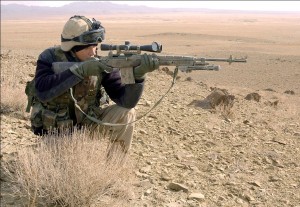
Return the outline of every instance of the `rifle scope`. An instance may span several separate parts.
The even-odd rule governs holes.
[[[155,52],[160,53],[162,50],[162,45],[156,42],[154,42],[150,45],[140,45],[142,46],[135,45],[131,45],[129,41],[125,41],[125,44],[123,45],[119,45],[105,44],[101,44],[100,48],[101,48],[102,51],[117,50],[125,50],[123,51],[138,50],[142,51]]]

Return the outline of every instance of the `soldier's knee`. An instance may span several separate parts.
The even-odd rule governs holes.
[[[135,117],[136,115],[136,110],[133,108],[128,111],[128,115],[133,116]]]
[[[135,118],[136,116],[136,112],[135,108],[132,108],[130,109],[118,106],[116,107],[120,107],[118,108],[122,110],[120,112],[127,115],[127,117],[130,117]]]

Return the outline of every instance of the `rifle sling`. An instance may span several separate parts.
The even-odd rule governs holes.
[[[104,122],[89,115],[85,113],[77,103],[77,101],[74,97],[73,94],[73,90],[74,89],[70,88],[71,99],[72,98],[75,104],[75,107],[81,112],[89,119],[94,122],[101,125],[108,126],[116,127],[117,126],[125,126],[136,122],[140,120],[146,116],[148,114],[161,103],[161,102],[173,87],[175,83],[178,72],[178,67],[176,67],[173,74],[173,78],[172,83],[170,87],[164,95],[153,105],[151,109],[149,109],[146,113],[139,117],[134,121],[124,124],[112,123]]]

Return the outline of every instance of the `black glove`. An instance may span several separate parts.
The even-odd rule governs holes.
[[[83,79],[84,77],[93,76],[97,76],[101,74],[103,72],[108,72],[106,73],[112,72],[113,68],[104,64],[101,62],[100,62],[98,58],[90,58],[90,59],[83,62],[77,65],[77,64],[74,65],[70,67],[71,72]]]
[[[141,64],[138,66],[134,68],[134,75],[136,80],[141,80],[145,79],[145,77],[146,73],[151,72],[158,68],[159,68],[159,64],[158,59],[154,56],[156,55],[147,55],[145,52],[142,56],[141,54]]]

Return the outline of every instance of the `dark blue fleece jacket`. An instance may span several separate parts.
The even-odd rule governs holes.
[[[47,49],[40,54],[37,63],[35,78],[35,86],[37,93],[38,98],[42,101],[45,102],[49,101],[65,92],[70,88],[82,81],[82,79],[75,75],[68,69],[60,73],[55,73],[52,67],[52,63],[57,62],[55,54],[55,48],[53,47]],[[135,107],[139,100],[142,94],[144,86],[144,81],[133,84],[127,84],[125,85],[121,83],[121,79],[119,71],[114,71],[110,73],[102,73],[103,77],[101,83],[109,97],[113,101],[118,105],[129,109]],[[66,52],[65,54],[69,62],[79,62],[70,52]]]

